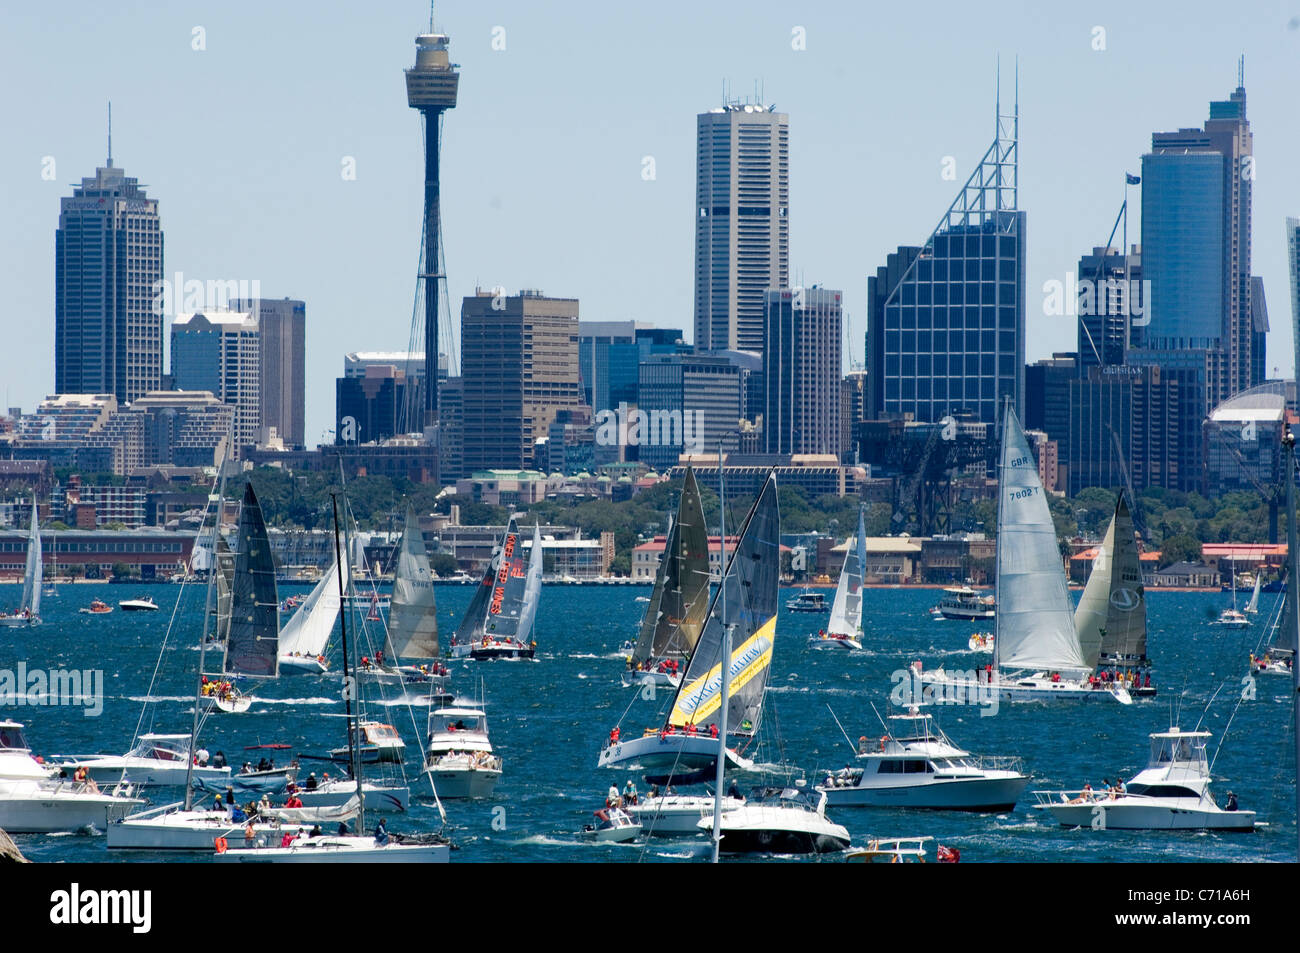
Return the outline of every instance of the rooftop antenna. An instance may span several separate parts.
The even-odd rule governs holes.
[[[1238,88],[1244,88],[1244,54],[1239,55],[1238,74]]]
[[[107,166],[111,168],[113,166],[111,138],[111,100],[108,103],[108,151]]]

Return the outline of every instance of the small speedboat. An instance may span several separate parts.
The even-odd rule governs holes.
[[[631,818],[625,811],[616,807],[610,807],[593,812],[598,823],[586,825],[581,833],[584,838],[600,842],[621,843],[635,839],[642,832],[642,826]]]
[[[91,602],[90,607],[81,607],[78,611],[83,614],[107,614],[113,611],[112,607],[97,599]]]
[[[150,595],[141,599],[123,600],[118,602],[118,607],[124,611],[158,611],[158,607]]]
[[[933,839],[932,837],[911,837],[913,838],[872,839],[865,848],[845,852],[845,860],[868,863],[926,863],[925,843]],[[939,862],[957,862],[960,855],[957,850],[939,846]]]
[[[1222,612],[1217,620],[1210,624],[1230,628],[1248,628],[1251,624],[1250,619],[1243,613],[1234,609],[1227,609]]]

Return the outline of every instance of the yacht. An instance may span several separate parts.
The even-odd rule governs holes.
[[[1229,791],[1227,806],[1221,808],[1209,792],[1210,774],[1205,748],[1211,733],[1203,731],[1183,731],[1174,726],[1165,732],[1152,733],[1148,766],[1126,784],[1120,784],[1109,790],[1092,790],[1090,784],[1078,791],[1034,792],[1040,802],[1033,809],[1050,812],[1063,826],[1131,830],[1203,830],[1252,831],[1255,824],[1255,812],[1236,810],[1235,796]]]
[[[361,735],[358,745],[358,755],[366,764],[383,763],[402,763],[405,745],[394,726],[373,721],[362,721],[359,726]],[[337,761],[346,762],[350,756],[350,748],[346,746],[330,750],[331,757]]]
[[[1233,609],[1226,609],[1220,615],[1213,625],[1229,628],[1248,628],[1251,624],[1249,617],[1240,611]]]
[[[185,786],[192,751],[190,734],[169,734],[147,733],[139,736],[136,745],[123,755],[68,756],[61,759],[60,766],[68,775],[83,767],[90,778],[100,783],[123,781],[139,786]],[[223,784],[231,779],[231,768],[227,765],[201,765],[197,763],[192,767],[193,779]]]
[[[485,712],[476,708],[442,708],[430,713],[428,745],[423,772],[430,777],[440,798],[473,798],[490,796],[502,774],[502,759],[494,754],[489,740]]]
[[[699,834],[699,821],[712,819],[716,800],[713,795],[665,794],[642,798],[635,804],[624,804],[624,810],[636,820],[649,835],[656,836],[685,836]],[[744,805],[744,799],[726,795],[723,799],[723,813],[738,809]]]
[[[775,853],[786,854],[839,852],[849,847],[850,835],[846,828],[832,822],[825,817],[826,797],[819,793],[815,802],[799,781],[796,786],[763,788],[755,791],[746,803],[733,811],[723,811],[720,822],[720,852],[725,853]],[[700,819],[697,826],[703,832],[713,831],[714,818]]]
[[[119,610],[127,611],[158,611],[158,607],[150,595],[140,599],[123,600],[118,603]]]
[[[944,596],[934,611],[946,619],[963,621],[992,620],[995,616],[995,599],[990,596],[981,596],[979,592],[967,586],[946,587]]]
[[[820,613],[827,611],[824,594],[810,589],[804,589],[794,598],[786,602],[785,607],[791,611]]]
[[[397,834],[382,844],[368,836],[344,835],[329,835],[311,836],[300,834],[291,838],[287,846],[259,846],[228,848],[226,838],[216,845],[215,861],[227,863],[448,863],[450,856],[450,844],[437,836],[399,841]]]
[[[54,777],[51,768],[33,757],[24,737],[21,723],[0,719],[0,828],[11,833],[44,833],[73,832],[92,827],[102,830],[144,802],[129,796],[130,789],[121,785],[109,791],[101,791],[95,781],[80,779],[73,781]]]
[[[859,739],[858,766],[830,772],[817,790],[825,795],[828,807],[904,807],[979,811],[1010,811],[1031,778],[1020,771],[1020,761],[1013,758],[978,758],[952,744],[949,738],[933,723],[932,716],[913,706],[908,713],[889,717],[889,732],[880,738],[877,746],[865,738]]]

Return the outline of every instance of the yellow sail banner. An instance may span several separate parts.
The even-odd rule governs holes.
[[[668,723],[681,728],[689,724],[702,724],[718,711],[721,701],[721,662],[680,690]],[[730,690],[733,694],[743,689],[746,684],[766,671],[771,662],[776,622],[774,614],[749,639],[733,650],[730,665]]]

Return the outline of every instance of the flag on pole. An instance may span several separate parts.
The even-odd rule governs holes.
[[[1128,173],[1126,173],[1126,185],[1136,185],[1140,184],[1141,180],[1140,176],[1136,176]]]

